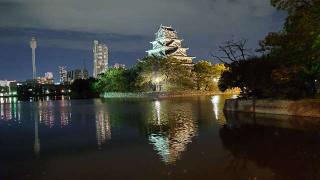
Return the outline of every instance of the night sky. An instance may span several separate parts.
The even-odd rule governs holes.
[[[248,39],[250,48],[257,48],[259,40],[263,39],[268,32],[279,31],[283,25],[285,13],[278,11],[270,5],[269,0],[0,0],[0,79],[15,80],[31,79],[32,75],[31,52],[29,41],[33,35],[38,39],[38,47],[36,51],[36,56],[38,75],[43,76],[45,72],[51,71],[58,80],[58,66],[63,65],[70,69],[81,68],[85,65],[92,74],[92,46],[95,39],[107,44],[110,50],[109,65],[116,63],[124,63],[128,68],[136,63],[138,58],[142,58],[146,55],[145,51],[152,47],[150,43],[154,38],[154,34],[160,25],[171,25],[178,31],[178,35],[184,40],[184,46],[189,47],[189,55],[197,57],[196,61],[203,59],[211,60],[210,53],[215,51],[218,45],[227,40],[243,38]]]

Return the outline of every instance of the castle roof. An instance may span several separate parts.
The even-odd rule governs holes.
[[[170,26],[165,26],[161,25],[160,28],[166,30],[171,31],[175,31],[175,29],[174,29]]]
[[[192,63],[192,59],[196,57],[188,56],[187,53],[188,48],[186,48],[182,47],[182,39],[178,39],[177,33],[175,29],[170,26],[163,26],[162,24],[156,34],[156,38],[154,41],[150,42],[153,46],[153,49],[146,51],[147,52],[149,56],[155,56],[174,57],[183,60],[187,60],[187,62]]]

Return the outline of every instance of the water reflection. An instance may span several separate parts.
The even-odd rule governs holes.
[[[228,171],[232,169],[232,172],[237,171],[243,171],[249,167],[248,164],[253,161],[258,167],[271,169],[274,179],[294,179],[298,180],[307,179],[318,179],[320,176],[320,136],[319,132],[320,128],[319,120],[310,118],[286,116],[275,116],[260,114],[252,115],[254,114],[240,113],[226,113],[228,123],[223,127],[221,128],[219,133],[224,147],[232,153],[231,159],[229,162]]]
[[[226,121],[222,111],[224,104],[224,100],[220,95],[216,95],[212,97],[211,100],[213,107],[214,116],[216,121],[219,125],[223,125],[226,124]]]
[[[33,108],[31,112],[31,116],[34,121],[34,151],[35,155],[39,155],[40,153],[40,146],[39,129],[39,121],[38,108],[37,104],[32,104]]]
[[[109,113],[106,111],[98,111],[96,114],[96,131],[97,143],[99,148],[109,140],[111,139],[111,129],[109,117]]]
[[[44,123],[47,126],[51,128],[54,126],[55,122],[55,113],[54,115],[55,106],[53,105],[53,101],[39,101],[34,103],[34,104],[38,104],[39,110],[39,117],[40,123]]]
[[[224,101],[223,97],[212,97],[180,98],[156,100],[106,100],[102,103],[99,99],[91,100],[65,100],[37,102],[18,102],[2,99],[0,104],[1,110],[0,133],[0,179],[46,179],[50,176],[54,179],[100,179],[108,176],[112,179],[126,179],[130,177],[122,178],[124,173],[134,179],[168,179],[168,172],[171,179],[300,179],[320,179],[320,122],[313,119],[306,119],[283,116],[272,116],[257,114],[228,113],[224,115],[222,110]],[[21,124],[12,122],[21,116]]]
[[[154,104],[152,112],[153,112],[153,118],[149,121],[151,129],[151,131],[149,134],[149,140],[151,144],[153,144],[154,148],[161,157],[164,162],[168,164],[174,164],[177,160],[181,158],[182,152],[186,151],[188,144],[192,142],[192,138],[197,135],[197,125],[194,120],[192,108],[192,103],[173,103],[163,102],[158,100],[153,102]]]
[[[11,97],[5,98],[1,97],[0,100],[0,110],[1,120],[10,121],[20,121],[20,103],[18,102],[16,97]]]
[[[72,117],[71,106],[71,101],[62,99],[63,100],[58,101],[54,101],[48,100],[50,101],[43,101],[33,102],[38,105],[39,109],[39,117],[40,123],[42,123],[46,126],[50,127],[51,129],[56,124],[60,124],[61,128],[68,126]],[[55,116],[59,117],[59,120],[57,117],[57,120]]]
[[[156,112],[156,117],[157,125],[161,125],[161,119],[160,114],[161,110],[160,101],[158,100],[154,102],[154,108]]]
[[[62,128],[68,126],[72,117],[71,106],[71,101],[62,99],[63,100],[59,101],[60,114],[60,123]]]

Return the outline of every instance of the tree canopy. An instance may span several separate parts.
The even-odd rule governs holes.
[[[221,74],[226,70],[225,66],[222,64],[220,64],[212,65],[210,62],[202,60],[203,61],[200,61],[196,64],[194,66],[193,71],[195,75],[195,79],[196,87],[197,90],[206,90],[204,91],[213,90],[217,90],[217,83],[219,79]]]
[[[286,98],[295,98],[314,97],[317,92],[317,84],[320,78],[320,0],[271,0],[271,4],[279,10],[287,11],[288,15],[283,28],[280,32],[273,32],[268,34],[260,43],[259,51],[264,54],[260,57],[252,57],[242,60],[247,62],[233,61],[226,63],[229,70],[222,75],[220,85],[221,91],[228,87],[232,87],[236,86],[240,87],[247,96],[273,97]]]
[[[191,90],[214,91],[218,91],[217,82],[221,74],[225,69],[224,65],[213,65],[207,61],[201,61],[193,66],[184,64],[180,60],[172,58],[150,57],[146,57],[138,61],[138,63],[129,69],[124,69],[120,68],[118,69],[112,68],[108,69],[105,73],[100,76],[98,81],[94,84],[94,88],[101,92],[114,92],[151,91],[155,91],[157,86],[161,86],[161,91],[187,91]]]

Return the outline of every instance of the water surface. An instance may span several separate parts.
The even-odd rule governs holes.
[[[132,179],[280,179],[311,179],[320,179],[320,125],[318,119],[264,115],[258,114],[228,113],[224,114],[222,110],[225,97],[221,96],[203,96],[205,97],[177,98],[154,100],[141,99],[91,100],[52,100],[33,102],[19,102],[15,98],[1,99],[0,140],[0,179]]]

